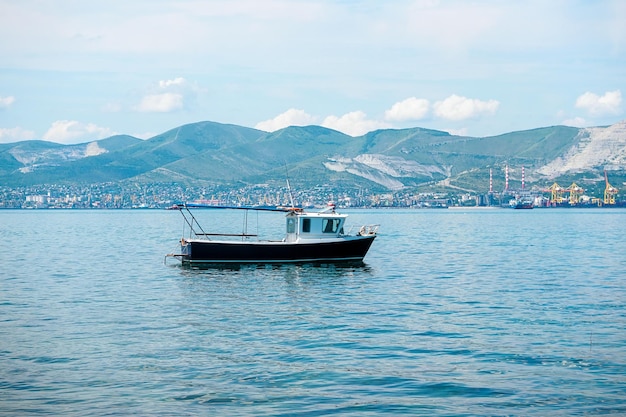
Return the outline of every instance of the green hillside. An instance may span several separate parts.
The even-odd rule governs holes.
[[[200,185],[204,184],[232,186],[268,183],[283,184],[287,174],[305,187],[330,184],[340,187],[356,187],[382,190],[408,188],[430,190],[442,188],[469,190],[483,190],[487,188],[490,168],[494,173],[494,187],[502,187],[504,166],[511,166],[511,181],[519,181],[521,165],[527,169],[527,183],[533,181],[533,170],[559,158],[581,141],[580,129],[561,126],[547,127],[483,138],[456,136],[444,132],[420,128],[378,130],[355,138],[337,131],[318,126],[290,127],[269,133],[250,128],[206,121],[177,127],[147,140],[122,135],[100,140],[96,144],[62,145],[41,141],[29,141],[0,145],[0,182],[9,186],[56,183],[79,184],[124,181]],[[572,180],[584,176],[598,180],[598,168],[592,172],[573,175]]]

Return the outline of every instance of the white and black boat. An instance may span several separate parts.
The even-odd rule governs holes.
[[[365,225],[358,227],[354,234],[343,231],[347,215],[337,213],[334,204],[319,212],[307,212],[300,208],[292,207],[224,207],[182,204],[171,207],[180,211],[189,230],[188,237],[183,237],[180,241],[180,253],[167,255],[181,260],[183,264],[224,264],[269,263],[273,264],[294,263],[357,262],[362,261],[377,235],[378,225]],[[237,234],[207,233],[202,229],[191,210],[198,208],[214,208],[249,210],[276,211],[286,212],[285,235],[282,240],[262,240],[255,234],[250,234],[245,231]]]

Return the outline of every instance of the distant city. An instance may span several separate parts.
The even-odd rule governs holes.
[[[252,205],[285,206],[291,205],[293,199],[294,205],[308,207],[321,207],[332,201],[340,207],[410,207],[414,206],[435,207],[446,207],[451,204],[472,200],[469,196],[457,197],[442,193],[422,194],[400,193],[371,194],[366,190],[342,190],[327,186],[320,186],[306,192],[298,190],[289,191],[287,187],[272,187],[266,184],[251,185],[238,188],[186,186],[176,184],[105,183],[85,186],[61,185],[32,186],[16,188],[0,187],[0,209],[164,209],[176,204],[192,202],[215,205],[244,206]]]
[[[535,207],[562,205],[598,206],[605,205],[626,205],[615,197],[617,191],[602,198],[593,198],[580,194],[580,190],[565,188],[540,190],[509,190],[502,192],[487,192],[483,194],[456,192],[421,192],[401,191],[377,193],[362,188],[346,190],[325,186],[319,186],[305,192],[301,190],[290,191],[287,187],[273,187],[267,184],[258,184],[233,188],[222,186],[211,187],[187,186],[176,184],[151,184],[127,182],[123,183],[104,183],[81,186],[71,185],[47,185],[23,187],[0,187],[0,209],[165,209],[177,204],[191,202],[212,205],[239,206],[288,206],[292,204],[304,207],[323,207],[330,201],[343,208],[382,208],[386,207],[411,208],[434,208],[492,206],[507,206],[513,201],[521,199],[530,200]]]

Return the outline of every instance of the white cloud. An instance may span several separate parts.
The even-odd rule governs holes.
[[[185,84],[186,80],[182,77],[178,77],[172,80],[160,80],[159,83],[159,87],[162,88],[167,88],[173,86],[180,86]]]
[[[620,90],[606,92],[602,97],[588,91],[577,98],[575,105],[578,108],[586,109],[590,115],[594,116],[613,115],[621,113],[621,105],[622,99]]]
[[[161,94],[151,94],[144,96],[139,104],[134,109],[139,112],[161,112],[163,113],[183,109],[183,95],[176,93],[163,93]]]
[[[256,124],[255,128],[261,130],[271,132],[290,126],[303,126],[315,124],[317,121],[317,117],[307,114],[304,110],[296,109],[290,109],[285,112],[275,117],[275,118],[260,122]]]
[[[0,109],[4,109],[9,107],[15,102],[15,98],[13,96],[10,96],[6,97],[0,97]]]
[[[0,128],[0,143],[10,143],[25,140],[35,139],[35,133],[32,131],[24,129],[19,127],[13,128]]]
[[[130,135],[133,136],[133,137],[141,139],[148,139],[153,137],[159,134],[160,133],[150,132],[141,132],[139,133],[134,133]]]
[[[454,94],[447,98],[434,104],[434,112],[437,117],[449,120],[455,120],[455,121],[473,118],[484,115],[493,115],[498,110],[500,102],[493,100],[483,101],[476,99],[472,99]]]
[[[369,120],[364,112],[360,111],[354,111],[339,117],[331,115],[326,117],[321,124],[321,126],[336,130],[352,136],[358,136],[377,129],[388,128],[392,126],[384,122],[375,120]],[[297,109],[291,109],[271,119],[260,122],[256,124],[255,128],[262,130],[272,132],[290,126],[301,126],[310,125],[318,123],[318,117],[310,115],[303,110]]]
[[[203,91],[196,84],[190,83],[183,77],[178,77],[168,80],[161,80],[146,89],[143,96],[139,101],[139,103],[132,108],[135,111],[147,113],[153,112],[156,113],[165,113],[172,112],[184,109],[189,101],[193,101],[197,93]]]
[[[425,99],[419,99],[415,97],[411,97],[402,101],[395,103],[389,110],[385,111],[385,120],[392,121],[398,121],[421,120],[427,115],[430,107],[429,101]]]
[[[458,129],[444,129],[442,130],[446,131],[452,135],[461,136],[467,136],[468,134],[468,129],[466,128],[462,128]]]
[[[351,136],[359,136],[374,130],[391,127],[387,123],[375,120],[368,120],[366,114],[361,111],[355,111],[345,114],[340,117],[330,115],[324,119],[322,126],[340,131]]]
[[[100,127],[92,123],[85,124],[77,121],[61,120],[54,122],[48,130],[43,136],[44,140],[65,144],[83,143],[112,136],[116,134],[115,132],[108,128]]]
[[[567,119],[562,122],[562,124],[566,126],[579,127],[585,127],[589,124],[588,123],[584,118],[579,117],[575,117],[573,118]]]

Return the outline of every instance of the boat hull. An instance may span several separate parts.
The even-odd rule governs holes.
[[[322,242],[305,242],[260,241],[256,242],[214,241],[201,239],[185,240],[181,243],[182,263],[198,264],[253,263],[294,263],[362,261],[369,249],[376,236],[370,235],[340,238]]]

